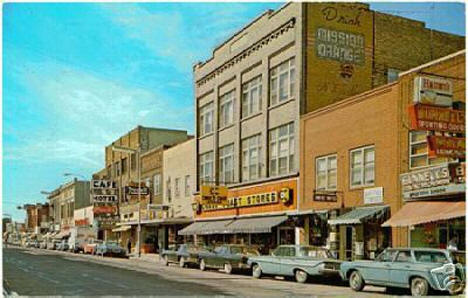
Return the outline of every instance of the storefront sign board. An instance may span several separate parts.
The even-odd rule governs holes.
[[[328,192],[330,193],[324,192],[315,192],[313,198],[314,201],[323,202],[337,202],[337,196],[335,192]]]
[[[93,195],[93,202],[96,203],[116,203],[118,200],[117,195]]]
[[[467,142],[465,138],[450,137],[440,136],[428,136],[428,147],[429,149],[428,154],[429,158],[436,157],[446,157],[461,158],[465,158],[466,146],[465,142]]]
[[[449,109],[451,108],[442,108],[428,105],[417,104],[409,106],[410,128],[414,130],[426,130],[447,132],[464,133],[465,131],[465,115],[464,111]]]
[[[103,189],[112,188],[116,188],[116,186],[115,182],[108,180],[92,180],[91,183],[91,188],[94,189]]]
[[[223,205],[215,204],[202,204],[202,211],[225,209],[243,207],[256,206],[261,205],[279,203],[279,193],[274,191],[265,193],[249,195],[242,196],[229,198],[227,200],[227,204]]]
[[[446,107],[452,107],[453,86],[451,80],[439,77],[421,76],[417,76],[414,81],[414,95],[413,99],[414,103],[418,103]]]
[[[95,206],[93,209],[93,213],[96,214],[110,214],[115,213],[117,212],[117,208],[114,206]]]
[[[139,187],[127,186],[125,188],[125,193],[128,195],[138,195],[138,191]],[[149,193],[149,189],[150,188],[142,186],[144,187],[140,187],[140,196],[141,195],[148,195]]]
[[[383,187],[376,187],[372,188],[364,189],[364,204],[374,204],[383,203]]]

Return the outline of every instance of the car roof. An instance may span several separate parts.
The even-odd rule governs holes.
[[[447,250],[445,249],[434,248],[430,248],[420,247],[422,248],[414,247],[398,247],[394,248],[388,248],[388,250],[405,250],[422,251],[439,252],[447,252]]]

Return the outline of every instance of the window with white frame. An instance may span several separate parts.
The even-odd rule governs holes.
[[[213,151],[211,151],[200,155],[199,160],[199,170],[200,184],[213,182],[214,178],[213,171]]]
[[[213,131],[213,102],[210,103],[205,105],[199,109],[199,130],[200,136],[210,133]]]
[[[174,196],[177,198],[181,197],[180,196],[180,178],[175,178],[175,192]]]
[[[220,100],[219,115],[219,127],[222,128],[227,126],[233,123],[234,113],[234,106],[235,90],[233,90],[221,96]]]
[[[409,168],[412,169],[423,167],[430,165],[435,165],[447,162],[453,160],[445,157],[439,157],[429,158],[428,153],[428,148],[427,137],[429,133],[428,131],[410,131],[409,138]],[[442,133],[436,132],[435,135],[445,135]],[[448,133],[445,134],[448,135]]]
[[[351,187],[355,187],[368,186],[374,185],[375,177],[375,150],[374,146],[367,146],[350,151],[350,175]]]
[[[262,78],[261,75],[247,82],[242,85],[242,118],[249,116],[258,112],[261,110],[262,102],[262,85],[261,80]]]
[[[294,135],[294,122],[287,124],[271,130],[269,134],[269,143],[270,147],[269,154],[269,162],[270,166],[269,171],[270,177],[290,173],[295,170],[294,157],[295,152]]]
[[[316,189],[318,190],[333,191],[337,189],[337,154],[330,155],[316,158]]]
[[[190,175],[186,175],[185,178],[185,197],[190,196],[191,189],[190,184]]]
[[[234,146],[235,145],[232,144],[221,147],[219,151],[219,181],[223,183],[229,183],[234,181],[234,165],[233,167],[234,159]]]
[[[161,174],[155,174],[153,178],[153,187],[154,195],[160,195],[161,193]]]
[[[166,194],[167,202],[170,203],[172,198],[171,183],[171,178],[169,177],[166,182]]]
[[[260,168],[261,162],[260,164],[261,156],[261,143],[260,134],[247,138],[242,141],[242,181],[249,181],[257,179],[260,177],[261,170]]]
[[[270,70],[270,106],[271,106],[294,97],[295,91],[295,58],[293,57]]]

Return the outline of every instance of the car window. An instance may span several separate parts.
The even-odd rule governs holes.
[[[396,253],[396,251],[394,250],[386,250],[380,254],[377,259],[377,261],[385,262],[389,262],[393,261],[394,257]]]
[[[397,256],[395,260],[395,262],[411,262],[411,255],[409,251],[399,251]]]
[[[224,251],[224,247],[216,247],[214,250],[215,253],[220,253]]]
[[[232,246],[231,249],[231,254],[242,254],[243,249],[241,248],[243,247]]]
[[[288,252],[288,247],[279,247],[272,253],[276,256],[287,256]]]
[[[415,258],[417,262],[434,263],[448,263],[449,261],[445,253],[438,251],[414,251]]]

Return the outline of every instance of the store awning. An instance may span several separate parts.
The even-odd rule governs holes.
[[[229,220],[208,221],[202,222],[196,222],[191,224],[178,232],[179,235],[200,235],[219,234],[223,234],[230,233],[227,227],[233,220],[231,219]]]
[[[121,226],[117,228],[113,229],[112,228],[112,232],[122,232],[127,231],[132,228],[131,227],[130,225],[124,225],[126,226]]]
[[[340,216],[335,219],[328,220],[329,225],[355,224],[360,224],[371,218],[380,218],[384,216],[389,208],[388,206],[374,206],[370,207],[360,207],[356,208],[351,211]]]
[[[195,222],[178,231],[178,234],[181,235],[193,235],[200,234],[200,231],[201,233],[203,226],[208,222]]]
[[[288,219],[288,216],[272,216],[268,217],[247,218],[237,219],[225,228],[231,233],[267,233],[271,232],[272,228],[282,223]]]
[[[421,201],[419,202],[408,202],[386,222],[382,224],[382,227],[406,227],[426,223],[466,216],[465,201],[454,202],[446,201]]]

